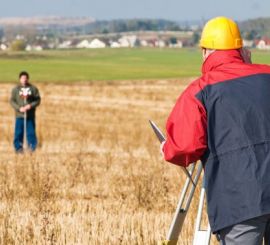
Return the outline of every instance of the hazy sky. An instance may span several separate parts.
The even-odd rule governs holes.
[[[72,16],[90,16],[99,19],[132,18],[136,17],[153,18],[163,18],[175,20],[200,20],[219,15],[224,15],[232,18],[238,20],[263,16],[270,16],[270,0],[225,0],[221,1],[213,0],[132,0],[1,0],[0,11],[0,17],[27,16],[44,16],[49,15]]]

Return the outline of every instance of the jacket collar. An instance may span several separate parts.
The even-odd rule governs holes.
[[[214,70],[218,67],[224,64],[233,63],[242,63],[244,62],[242,58],[239,50],[217,50],[208,56],[208,57],[204,62],[202,66],[202,73],[204,74],[207,72]]]

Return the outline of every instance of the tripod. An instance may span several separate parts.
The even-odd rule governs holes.
[[[180,197],[169,231],[165,240],[160,243],[163,245],[176,245],[184,223],[187,214],[193,197],[195,192],[196,187],[200,178],[201,173],[203,168],[201,162],[195,171],[195,164],[192,164],[190,171],[189,170],[191,177],[196,170],[194,177],[192,186],[191,184],[191,180],[187,177],[185,184],[181,193]],[[207,230],[201,229],[201,224],[204,204],[205,194],[205,190],[203,185],[201,191],[199,203],[197,216],[196,220],[194,238],[193,245],[210,245],[211,231],[209,224]]]
[[[160,243],[163,245],[176,245],[180,234],[188,211],[197,186],[200,178],[201,173],[203,168],[202,163],[199,163],[197,169],[195,167],[195,163],[193,163],[189,171],[185,168],[183,168],[185,173],[187,177],[182,191],[180,197],[170,228],[167,235],[166,239]],[[201,190],[201,191],[196,222],[195,228],[195,232],[194,236],[193,245],[209,245],[211,237],[211,230],[209,224],[207,230],[201,229],[201,225],[203,210],[205,194],[204,183]],[[151,126],[160,142],[162,143],[165,139],[162,133],[156,125],[151,121],[149,121]]]

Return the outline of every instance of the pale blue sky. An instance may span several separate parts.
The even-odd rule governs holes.
[[[270,17],[270,0],[225,0],[221,1],[211,0],[130,0],[1,0],[0,11],[0,17],[29,16],[45,16],[49,15],[72,16],[90,16],[99,19],[133,18],[164,18],[174,20],[196,20],[207,19],[214,16],[220,15],[224,15],[232,18],[238,20],[257,17]]]

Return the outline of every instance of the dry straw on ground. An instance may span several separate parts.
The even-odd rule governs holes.
[[[0,85],[1,102],[0,148],[1,152],[0,167],[0,244],[149,244],[155,244],[164,237],[170,224],[185,177],[178,174],[173,166],[163,162],[159,154],[159,146],[148,124],[148,119],[152,119],[163,127],[167,116],[176,99],[189,81],[151,81],[147,82],[123,82],[70,85],[39,85],[42,95],[42,105],[38,111],[38,134],[40,141],[40,147],[36,153],[16,156],[13,152],[12,141],[14,114],[8,103],[11,84]],[[182,233],[179,244],[191,244],[196,213],[196,204],[198,200],[198,189]]]

